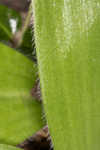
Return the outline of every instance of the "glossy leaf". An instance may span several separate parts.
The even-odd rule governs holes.
[[[35,33],[36,45],[39,67],[40,77],[45,110],[49,126],[53,140],[55,150],[91,150],[100,150],[100,140],[99,142],[100,134],[100,0],[86,0],[82,1],[78,0],[74,1],[70,0],[34,0],[33,3],[35,13]]]

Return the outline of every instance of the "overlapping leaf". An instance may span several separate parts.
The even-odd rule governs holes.
[[[35,9],[35,30],[36,46],[39,65],[40,77],[45,109],[48,122],[52,137],[53,137],[54,146],[55,150],[99,150],[100,148],[100,90],[100,0],[86,0],[82,1],[78,0],[75,1],[71,0],[48,0],[50,1],[42,0],[34,0],[33,5]]]
[[[0,143],[6,144],[5,143],[12,145],[15,145],[19,143],[30,136],[42,127],[41,112],[41,105],[33,99],[30,95],[31,88],[34,86],[34,82],[36,78],[36,75],[37,69],[33,62],[29,60],[24,56],[12,49],[0,43]]]

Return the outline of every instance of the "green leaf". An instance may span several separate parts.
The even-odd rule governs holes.
[[[39,67],[40,77],[45,110],[51,134],[53,139],[54,145],[55,150],[91,150],[100,150],[100,86],[100,0],[88,0],[82,1],[78,0],[74,1],[68,0],[48,0],[50,1],[42,0],[35,0],[33,4],[34,5],[35,23],[35,33],[36,45]]]
[[[24,33],[21,37],[22,32],[24,28],[25,22],[27,22],[27,18],[28,16],[26,14],[26,17],[23,21],[20,14],[12,9],[11,8],[7,8],[7,6],[0,5],[0,41],[5,42],[3,43],[7,43],[9,44],[14,46],[12,47],[16,47],[17,51],[21,52],[22,53],[26,56],[31,59],[35,59],[35,57],[32,53],[35,47],[34,48],[34,43],[31,41],[35,41],[33,39],[33,35],[32,28],[33,27],[29,26],[30,22],[30,18],[28,21],[28,24],[25,31],[24,32]],[[13,30],[14,29],[11,24],[12,24],[11,20],[12,21],[16,23],[16,30],[15,28],[16,32],[21,32],[20,33],[20,34],[19,38],[15,38],[16,34],[16,33],[14,35]],[[20,40],[22,40],[21,44],[18,47],[16,46],[17,44],[15,43],[19,43]],[[22,20],[23,22],[24,22],[22,27]],[[35,55],[35,50],[34,53]],[[25,13],[27,14],[27,13],[29,12]]]
[[[32,31],[32,27],[28,27],[23,36],[23,39],[21,44],[18,49],[18,51],[22,51],[20,52],[22,53],[29,58],[34,60],[35,58],[36,60],[35,48],[35,44],[33,36],[34,33]]]
[[[41,105],[37,102],[30,96],[30,92],[35,82],[37,69],[33,62],[29,60],[24,56],[10,48],[0,43],[0,143],[9,144],[14,145],[19,143],[33,134],[42,127],[43,127],[43,123],[41,117],[42,112],[41,107]]]
[[[0,150],[20,150],[20,149],[13,146],[8,145],[0,144]]]
[[[6,7],[7,6],[0,5],[0,41],[7,41],[11,39],[12,37],[13,32],[12,34],[12,29],[11,22],[10,24],[11,19],[15,20],[17,25],[16,28],[16,32],[18,30],[21,25],[21,18],[19,14],[15,11]]]

